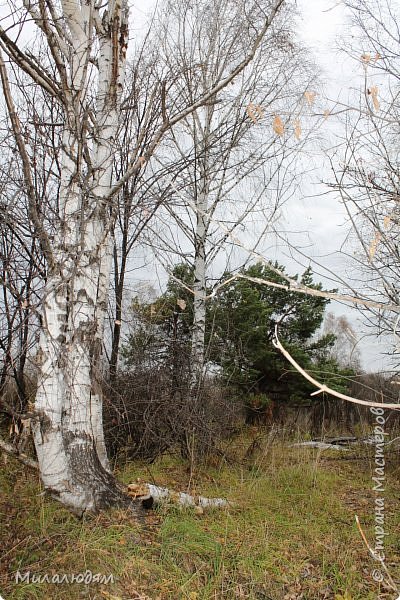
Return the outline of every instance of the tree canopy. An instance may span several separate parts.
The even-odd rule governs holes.
[[[274,329],[278,325],[280,337],[294,358],[306,369],[318,372],[319,379],[344,392],[347,387],[341,376],[351,375],[351,369],[341,368],[330,351],[335,341],[334,333],[318,334],[329,299],[290,292],[251,280],[263,280],[277,284],[286,284],[285,278],[275,271],[286,272],[285,268],[277,263],[271,267],[261,263],[257,263],[240,272],[240,277],[233,279],[231,273],[225,273],[224,280],[230,280],[208,304],[206,323],[207,364],[214,373],[218,369],[225,383],[238,389],[241,395],[262,397],[275,400],[296,401],[308,398],[312,388],[303,378],[289,368],[286,360],[273,345]],[[136,298],[132,305],[136,321],[133,330],[129,335],[123,350],[126,364],[130,366],[138,363],[137,356],[147,357],[147,365],[175,365],[184,363],[190,347],[190,334],[193,321],[193,294],[189,291],[193,278],[193,270],[185,264],[175,266],[165,291],[155,300],[147,303],[141,302]],[[313,289],[321,289],[321,284],[314,282],[312,268],[307,268],[304,273],[292,278]]]

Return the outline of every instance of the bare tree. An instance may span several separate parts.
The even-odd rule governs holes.
[[[361,298],[368,298],[377,302],[400,306],[400,250],[398,242],[400,230],[400,193],[398,140],[400,121],[399,84],[400,76],[400,43],[398,32],[399,8],[388,1],[380,2],[376,0],[355,0],[346,3],[352,14],[352,27],[347,49],[351,59],[358,64],[361,86],[353,104],[344,107],[346,118],[346,137],[344,145],[332,160],[335,177],[334,189],[338,191],[352,227],[349,246],[358,248],[352,257],[353,282],[349,283]],[[362,311],[376,334],[395,334],[394,354],[399,352],[398,316],[395,312],[371,308]]]
[[[49,172],[47,164],[35,165],[30,143],[24,136],[24,112],[17,111],[13,89],[4,59],[0,56],[0,73],[10,121],[22,168],[31,221],[47,263],[47,276],[41,304],[42,323],[38,354],[38,387],[35,406],[36,416],[32,424],[41,477],[46,490],[68,507],[80,514],[127,501],[110,472],[105,448],[102,420],[102,399],[99,376],[112,255],[111,234],[115,213],[114,197],[151,157],[165,132],[212,98],[242,72],[255,56],[266,32],[272,27],[284,1],[280,0],[269,1],[258,21],[253,21],[251,6],[247,14],[248,32],[233,62],[226,66],[222,77],[213,79],[208,90],[177,109],[163,101],[161,125],[148,142],[145,153],[139,157],[140,143],[133,148],[131,161],[118,180],[113,180],[113,164],[120,123],[128,42],[129,8],[127,0],[105,2],[66,0],[34,3],[25,0],[10,8],[10,28],[0,30],[1,49],[12,63],[18,77],[23,71],[34,89],[39,89],[48,107],[53,104],[60,120],[40,123],[43,138],[52,139],[54,128],[58,126],[59,147],[56,159],[58,170]],[[53,203],[42,212],[39,208],[33,173],[39,168],[55,181]],[[37,40],[28,49],[21,40],[26,22],[35,28]],[[165,86],[158,85],[153,94],[166,98]],[[52,223],[50,228],[45,227],[46,218]]]
[[[356,370],[360,370],[361,359],[361,355],[357,346],[358,342],[358,338],[353,327],[345,315],[336,316],[333,312],[328,312],[325,317],[323,325],[323,334],[333,334],[335,339],[330,350],[330,354],[341,368],[351,367]]]
[[[150,243],[164,263],[168,264],[168,257],[189,263],[194,272],[193,291],[194,296],[191,359],[193,385],[199,384],[203,372],[205,353],[206,305],[207,289],[210,285],[212,265],[221,253],[228,255],[232,250],[231,234],[239,227],[244,229],[257,219],[260,238],[265,233],[292,183],[290,168],[301,145],[298,112],[301,98],[315,76],[302,51],[291,41],[291,16],[286,12],[280,14],[279,26],[272,29],[262,42],[259,55],[230,87],[222,90],[180,123],[166,139],[160,153],[160,162],[166,166],[171,159],[182,165],[174,184],[175,197],[158,211],[159,231],[154,224]],[[163,35],[163,52],[172,69],[186,74],[175,94],[189,102],[198,94],[204,94],[216,76],[221,78],[226,66],[235,61],[240,46],[249,34],[247,22],[235,17],[247,12],[245,3],[226,1],[186,7],[185,2],[171,3],[168,7],[171,21],[178,23],[176,35]],[[214,225],[216,217],[224,222],[226,229],[222,231]],[[227,258],[220,258],[225,263],[219,270],[223,273]]]

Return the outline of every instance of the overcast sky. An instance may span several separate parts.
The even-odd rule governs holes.
[[[281,227],[290,237],[292,243],[302,249],[306,255],[314,257],[334,271],[344,273],[348,267],[348,261],[339,256],[337,252],[346,236],[348,228],[343,210],[337,198],[325,195],[317,196],[321,189],[320,180],[329,180],[329,171],[323,151],[314,151],[310,159],[313,169],[304,179],[301,190],[285,207],[282,213]],[[330,101],[346,98],[355,77],[353,67],[338,49],[340,36],[347,28],[348,16],[342,3],[337,0],[298,0],[297,4],[300,15],[297,34],[304,45],[309,48],[315,60],[321,68],[324,86],[317,92],[326,97],[327,109]],[[360,343],[365,368],[377,370],[384,367],[387,363],[381,353],[386,347],[375,340],[363,339]],[[136,39],[140,37],[145,29],[146,17],[155,5],[155,0],[133,1],[131,28],[131,38]],[[153,284],[156,288],[158,281],[165,282],[165,272],[154,267],[150,270],[140,270],[132,273],[131,280],[133,287],[140,282]],[[301,271],[302,267],[308,266],[309,262],[297,255],[297,264],[287,247],[278,244],[276,248],[277,257],[288,267],[288,271],[292,273]],[[330,309],[339,314],[346,314],[356,328],[361,339],[363,335],[363,329],[356,310],[332,302]],[[327,124],[321,140],[322,146],[329,147],[337,125],[332,121]],[[322,271],[315,267],[318,277],[328,289],[336,286],[328,279],[323,277]],[[0,17],[4,17],[8,10],[7,3],[0,0]]]
[[[330,175],[326,158],[321,150],[316,150],[309,158],[314,170],[304,177],[300,192],[283,208],[281,220],[281,230],[286,232],[293,245],[298,246],[306,255],[314,258],[334,272],[342,274],[350,270],[349,259],[339,255],[338,251],[346,237],[349,229],[343,209],[335,196],[317,195],[323,190],[320,181],[329,181]],[[346,100],[351,86],[357,85],[354,67],[339,49],[341,36],[348,26],[349,15],[341,2],[337,0],[298,0],[299,24],[297,33],[300,39],[312,54],[314,59],[320,67],[323,86],[318,92],[326,98],[326,104],[329,109],[335,100]],[[363,337],[366,331],[356,310],[333,301],[328,309],[339,315],[346,314],[359,336],[364,367],[372,370],[388,368],[387,360],[382,354],[388,346],[388,340],[380,341],[369,337]],[[275,245],[276,256],[287,266],[289,272],[296,273],[310,264],[308,258],[303,258],[298,254],[294,257],[293,252],[280,243]],[[139,34],[145,22],[145,17],[155,3],[153,0],[134,5],[133,34]],[[321,133],[321,146],[328,148],[337,134],[338,123],[331,121]],[[318,279],[329,289],[337,287],[328,277],[324,277],[324,271],[313,264]],[[162,269],[152,272],[153,281],[156,287],[158,277],[163,283],[164,275]],[[135,278],[140,280],[143,276],[143,270],[135,274]]]

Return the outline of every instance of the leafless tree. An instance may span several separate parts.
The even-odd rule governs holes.
[[[346,3],[352,14],[352,26],[346,47],[351,60],[355,61],[360,75],[359,93],[353,93],[353,103],[343,108],[346,119],[346,131],[345,142],[332,160],[335,177],[334,189],[338,191],[351,223],[350,247],[358,249],[352,255],[354,280],[350,284],[360,297],[400,307],[400,249],[398,241],[400,230],[400,169],[398,145],[400,118],[399,84],[400,76],[400,42],[398,34],[399,8],[388,1],[366,0],[351,0]],[[395,335],[394,354],[399,352],[398,316],[397,312],[370,308],[363,311],[367,322],[373,326],[374,333]]]
[[[126,57],[129,40],[129,6],[127,0],[100,2],[93,0],[83,3],[72,0],[39,2],[22,1],[10,6],[10,20],[0,31],[0,74],[10,122],[21,166],[30,219],[47,265],[46,279],[41,304],[41,331],[37,354],[38,376],[35,415],[32,425],[41,476],[46,490],[78,514],[128,501],[110,471],[105,447],[102,420],[102,397],[99,377],[112,257],[111,233],[116,213],[114,198],[151,157],[167,131],[211,99],[222,89],[235,80],[257,54],[265,34],[274,26],[285,0],[272,0],[265,5],[263,12],[251,2],[242,18],[248,23],[247,34],[237,44],[237,52],[220,76],[215,76],[204,93],[197,94],[188,105],[185,100],[167,105],[168,91],[163,83],[155,85],[154,94],[162,97],[162,122],[148,141],[145,153],[141,155],[140,139],[136,140],[129,163],[117,180],[114,176],[113,167],[121,119]],[[43,152],[44,162],[39,164],[32,149],[32,139],[24,134],[29,117],[23,101],[33,95],[41,96],[49,118],[33,125],[41,133],[40,148],[49,148],[56,143],[58,152]],[[47,185],[50,204],[44,207],[39,204],[34,175],[39,170],[44,180],[51,179]],[[21,84],[22,74],[30,80],[16,101],[16,81]],[[26,26],[34,29],[35,42],[24,42]],[[176,81],[183,80],[183,73],[173,73]],[[13,69],[7,69],[4,54],[11,63]]]
[[[361,356],[358,346],[358,337],[348,318],[344,315],[336,316],[333,312],[328,312],[325,317],[323,325],[323,334],[333,334],[335,339],[331,349],[330,354],[339,365],[343,368],[351,367],[355,370],[360,370],[361,366],[360,362]]]

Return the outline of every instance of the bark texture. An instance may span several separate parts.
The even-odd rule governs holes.
[[[100,366],[111,262],[110,245],[110,208],[108,201],[111,185],[115,143],[118,132],[120,103],[124,74],[128,14],[126,2],[108,2],[108,10],[101,14],[93,3],[78,4],[64,1],[62,18],[70,33],[68,45],[70,64],[63,62],[64,104],[64,130],[62,142],[58,232],[53,249],[54,265],[50,270],[45,289],[38,356],[39,376],[36,407],[41,419],[32,426],[41,475],[45,488],[75,512],[94,511],[116,504],[129,502],[110,472],[103,434]],[[90,67],[93,44],[98,44],[97,72]],[[97,95],[92,93],[93,79],[97,86]],[[87,103],[92,94],[93,107]],[[91,124],[87,115],[91,109]]]

